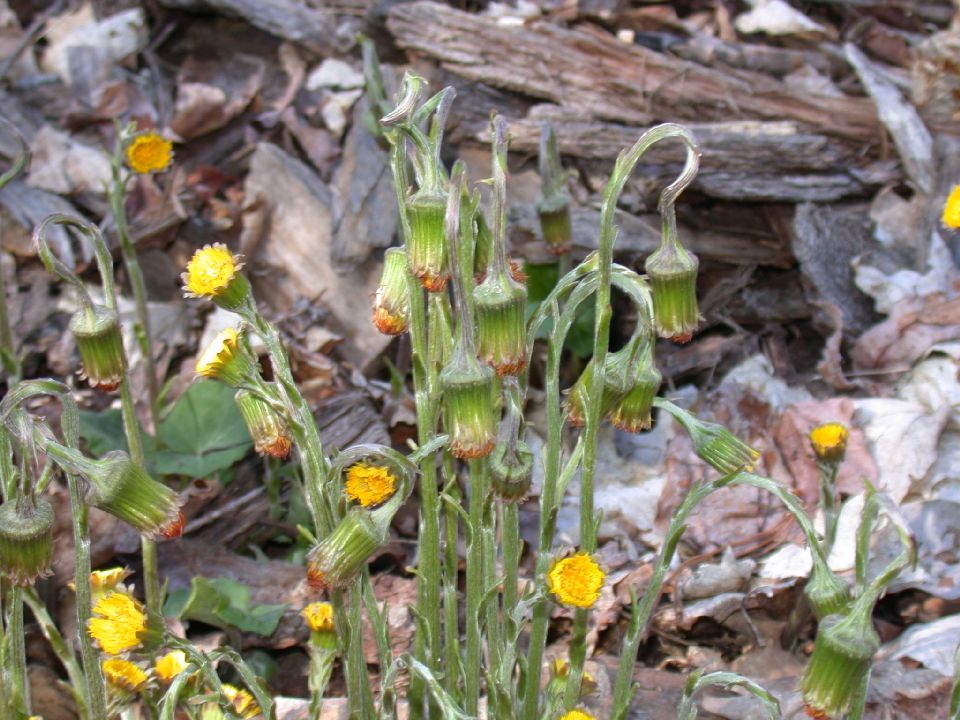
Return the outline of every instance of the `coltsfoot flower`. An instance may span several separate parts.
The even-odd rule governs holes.
[[[251,720],[262,714],[261,710],[252,695],[246,690],[237,688],[229,684],[223,684],[222,687],[224,696],[233,707],[234,711],[244,720]]]
[[[164,171],[172,164],[173,155],[172,142],[155,131],[148,131],[139,134],[126,146],[125,155],[128,166],[136,173],[145,174]]]
[[[590,608],[599,597],[605,578],[605,573],[591,556],[585,552],[577,554],[555,561],[547,575],[547,584],[549,589],[561,604],[582,608]]]
[[[945,226],[951,229],[960,229],[960,184],[956,184],[950,193],[945,203],[942,216],[942,221]]]
[[[88,632],[91,638],[95,640],[103,651],[110,655],[118,655],[142,646],[144,639],[148,633],[147,617],[143,606],[131,596],[121,592],[109,592],[94,604],[92,611],[93,616],[88,622]]]
[[[218,380],[232,387],[238,387],[249,377],[256,375],[257,371],[253,359],[248,354],[243,346],[243,334],[231,326],[219,333],[216,337],[198,358],[195,367],[195,372],[202,377]]]
[[[462,459],[474,459],[486,456],[493,450],[496,440],[496,419],[494,415],[496,404],[494,380],[494,371],[488,366],[460,357],[444,367],[440,374],[440,382],[443,392],[445,430],[450,434],[450,446],[453,456]]]
[[[347,470],[344,490],[348,498],[366,508],[380,505],[392,496],[396,489],[397,479],[387,466],[373,465],[364,462],[360,462],[353,465]]]
[[[818,426],[810,431],[809,438],[815,454],[820,461],[835,463],[842,461],[844,456],[849,435],[847,427],[840,423],[830,422]]]
[[[527,292],[525,286],[518,283],[506,272],[494,269],[474,291],[477,330],[476,339],[478,357],[493,368],[498,376],[517,375],[526,367],[527,357],[525,315]]]
[[[185,671],[187,667],[186,656],[184,652],[180,650],[173,650],[157,658],[154,667],[154,671],[157,678],[164,684],[169,684],[181,673]]]
[[[23,500],[19,503],[12,499],[0,505],[0,577],[6,577],[12,584],[25,586],[33,584],[38,578],[48,575],[53,548],[53,526],[54,514],[51,504],[43,497],[34,504]]]
[[[186,271],[181,276],[184,286],[184,297],[198,297],[211,299],[225,309],[232,310],[241,306],[249,296],[250,290],[249,282],[240,271],[243,266],[240,256],[234,255],[223,243],[214,243],[197,250],[187,265]]]
[[[325,602],[315,602],[306,606],[301,612],[301,616],[304,618],[312,632],[334,632],[334,628],[333,609],[331,603]]]
[[[559,720],[596,720],[594,716],[584,711],[578,709],[574,709],[560,717]]]
[[[124,659],[110,658],[102,661],[101,666],[105,679],[113,688],[130,693],[136,693],[145,688],[149,680],[148,674],[137,665]]]

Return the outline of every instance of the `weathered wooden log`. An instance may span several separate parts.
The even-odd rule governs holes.
[[[296,0],[159,0],[160,5],[170,8],[194,11],[215,11],[244,19],[256,28],[322,55],[343,54],[354,44],[350,36],[339,36],[333,14],[322,9],[312,8]]]
[[[768,75],[742,70],[717,70],[623,42],[601,30],[583,26],[574,30],[560,28],[546,22],[524,27],[501,25],[495,19],[480,17],[426,0],[391,8],[387,25],[400,47],[434,58],[445,68],[465,78],[585,112],[593,120],[644,126],[666,119],[688,121],[739,118],[792,120],[815,132],[859,143],[879,136],[880,129],[874,104],[863,98],[821,96],[801,92]]]

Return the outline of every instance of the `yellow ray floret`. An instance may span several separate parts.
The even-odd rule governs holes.
[[[214,243],[197,250],[187,265],[186,272],[181,275],[184,286],[184,294],[188,297],[217,297],[226,291],[242,266],[238,258],[223,243]]]
[[[301,616],[305,619],[311,631],[318,632],[334,632],[334,625],[332,605],[327,602],[314,602],[305,607],[301,612]]]
[[[949,228],[954,229],[960,229],[960,183],[953,188],[948,197],[944,206],[942,218],[943,224]]]
[[[195,370],[198,375],[216,379],[223,370],[224,366],[228,364],[238,351],[238,333],[234,328],[229,327],[218,334],[197,360]]]
[[[223,684],[222,687],[224,696],[231,704],[238,715],[245,720],[250,720],[261,714],[259,707],[251,694],[247,691],[228,684]]]
[[[550,590],[561,604],[582,608],[589,608],[595,603],[599,596],[605,577],[604,573],[587,552],[578,554],[556,561],[547,573],[547,583]]]
[[[141,643],[141,637],[147,630],[146,616],[140,603],[125,593],[117,592],[110,592],[98,599],[93,608],[93,615],[88,624],[89,635],[96,641],[104,652],[111,655],[117,655],[139,647]]]
[[[559,720],[595,720],[594,716],[586,712],[575,709],[563,715]]]
[[[113,658],[104,660],[101,665],[104,677],[113,687],[133,693],[138,692],[145,687],[149,679],[145,671],[133,663],[126,660]]]
[[[134,172],[142,174],[162,171],[168,168],[173,159],[172,142],[158,133],[150,131],[139,134],[130,142],[126,149],[126,157],[127,163]]]
[[[163,683],[168,684],[177,676],[186,669],[187,665],[185,652],[178,650],[173,650],[157,658],[154,669],[156,675]]]
[[[392,496],[396,489],[396,477],[384,466],[369,465],[362,462],[350,467],[347,472],[345,487],[345,492],[350,500],[358,502],[364,507],[369,507],[379,505]]]
[[[835,422],[818,425],[809,434],[811,444],[817,457],[822,460],[835,460],[841,457],[844,453],[849,434],[848,429],[842,424]]]

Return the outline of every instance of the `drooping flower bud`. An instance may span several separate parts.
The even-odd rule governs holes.
[[[635,433],[648,429],[652,426],[652,405],[661,385],[662,377],[653,360],[652,343],[648,343],[631,371],[633,385],[623,397],[619,399],[610,413],[610,421],[615,427],[626,432]]]
[[[363,567],[374,552],[387,542],[387,531],[376,523],[370,513],[356,506],[350,509],[330,534],[311,549],[307,556],[307,578],[309,586],[316,590],[344,589]]]
[[[698,326],[699,315],[696,291],[696,281],[699,262],[696,256],[689,252],[674,238],[665,237],[659,248],[646,259],[645,269],[651,284],[655,322],[659,335],[679,343],[689,342]]]
[[[454,456],[463,459],[474,459],[488,455],[495,445],[496,433],[494,372],[491,368],[462,357],[456,357],[440,372],[440,382],[443,394],[445,428],[450,437],[450,448]]]
[[[879,637],[867,617],[865,621],[855,612],[847,616],[834,615],[828,616],[821,621],[817,633],[814,652],[804,674],[801,685],[804,702],[810,714],[821,717],[839,718],[851,709],[852,703],[870,670],[872,660],[880,645]]]
[[[286,420],[266,401],[259,396],[245,389],[239,389],[235,395],[235,401],[246,424],[256,451],[261,455],[267,455],[283,460],[289,455],[292,445],[290,430]]]
[[[542,184],[542,198],[537,206],[543,239],[549,252],[558,256],[566,255],[570,250],[571,242],[571,226],[568,195],[566,190],[569,174],[563,169],[555,134],[549,123],[544,123],[541,130],[539,153],[539,165]]]
[[[406,208],[410,223],[411,234],[406,246],[406,252],[409,269],[429,292],[438,292],[444,289],[449,279],[448,253],[445,226],[446,198],[442,196],[422,193],[418,193],[408,200]]]
[[[637,360],[645,341],[643,333],[638,333],[620,350],[607,354],[604,364],[605,370],[600,416],[604,417],[614,409],[636,383],[639,378],[642,368]],[[585,423],[591,382],[594,370],[594,361],[591,359],[570,391],[565,402],[567,422],[574,427],[582,427]]]
[[[759,452],[742,441],[720,424],[703,421],[688,412],[665,400],[657,399],[654,404],[667,411],[685,428],[693,442],[695,452],[698,456],[723,474],[729,474],[742,470],[750,471],[760,456]]]
[[[48,575],[53,547],[53,510],[49,501],[41,497],[34,503],[26,499],[11,499],[0,505],[0,575],[16,585],[31,585],[39,578]]]
[[[81,377],[87,380],[91,386],[108,392],[116,389],[123,380],[126,369],[126,359],[116,310],[95,304],[92,308],[82,308],[73,315],[70,322],[70,329],[76,340],[82,366]]]
[[[491,484],[494,493],[505,502],[516,502],[526,497],[531,485],[533,469],[533,453],[525,442],[517,440],[512,448],[510,442],[502,442],[496,445],[491,454],[490,459]]]
[[[88,500],[90,504],[115,516],[131,525],[142,534],[148,536],[160,535],[167,538],[179,537],[182,532],[184,520],[179,505],[177,494],[167,486],[153,479],[124,452],[114,451],[91,463],[92,470],[85,473],[91,484]]]
[[[390,248],[385,252],[383,271],[374,302],[373,321],[379,331],[386,335],[399,335],[407,330],[409,322],[409,300],[407,284],[407,260],[405,251],[401,248]]]
[[[527,294],[525,287],[515,282],[509,274],[496,270],[488,273],[487,278],[474,291],[474,300],[476,312],[476,336],[477,354],[480,359],[493,367],[498,376],[517,375],[525,369],[527,355],[525,317]]]

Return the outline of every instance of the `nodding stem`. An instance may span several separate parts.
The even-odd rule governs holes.
[[[467,192],[465,167],[461,160],[454,165],[451,181],[451,187],[447,201],[445,224],[450,265],[453,282],[453,295],[458,321],[459,341],[457,351],[472,357],[475,353],[472,306],[461,260],[461,208],[463,197]],[[463,247],[467,257],[472,256],[472,248]]]
[[[494,208],[493,227],[493,236],[494,252],[491,256],[490,263],[487,269],[488,276],[492,277],[500,273],[507,273],[509,269],[507,262],[505,245],[506,241],[506,185],[508,130],[508,125],[503,118],[494,113],[491,117],[491,127],[493,158],[493,204]]]
[[[546,200],[560,195],[565,195],[565,188],[568,176],[561,163],[556,135],[550,122],[546,121],[542,126],[539,149],[539,172],[542,184],[542,195]]]
[[[16,126],[4,117],[0,116],[0,124],[12,133],[16,139],[19,146],[19,150],[15,159],[9,170],[0,175],[0,190],[21,173],[29,169],[31,158],[31,153],[27,140]]]
[[[34,231],[33,239],[41,259],[48,271],[75,287],[85,308],[92,308],[93,303],[83,283],[78,276],[56,257],[49,246],[46,235],[49,225],[58,225],[78,230],[90,239],[93,246],[104,295],[104,302],[107,308],[115,310],[117,306],[113,272],[113,260],[102,234],[96,226],[64,214],[53,214],[46,217]]]
[[[386,128],[398,127],[409,123],[418,102],[424,79],[415,73],[409,71],[404,74],[397,104],[392,111],[380,119],[380,124]]]

